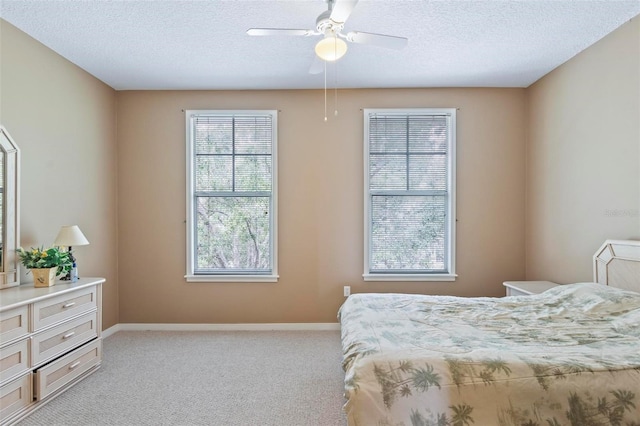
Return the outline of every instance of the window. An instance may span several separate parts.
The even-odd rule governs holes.
[[[364,134],[365,192],[364,197],[365,225],[364,280],[415,281],[451,281],[455,279],[454,257],[455,227],[455,143],[456,109],[364,109]]]
[[[192,110],[186,112],[187,146],[187,272],[186,277],[188,281],[277,281],[277,199],[276,170],[277,111],[214,111]]]

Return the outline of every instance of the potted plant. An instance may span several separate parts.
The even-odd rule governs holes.
[[[17,253],[23,266],[29,269],[34,274],[34,287],[47,287],[53,285],[56,275],[65,274],[71,270],[72,264],[69,251],[63,251],[58,247],[53,247],[48,249],[38,248],[32,248],[26,251],[22,247],[18,248]]]

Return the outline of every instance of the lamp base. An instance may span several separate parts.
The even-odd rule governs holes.
[[[74,268],[64,276],[59,280],[64,281],[74,282],[78,281],[77,268]]]
[[[76,282],[78,279],[78,272],[76,264],[76,260],[72,252],[72,248],[70,245],[68,248],[69,258],[72,263],[72,268],[61,280],[65,281]]]

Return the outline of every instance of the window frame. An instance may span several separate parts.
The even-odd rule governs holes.
[[[277,190],[277,144],[278,110],[185,110],[186,144],[186,271],[185,278],[187,282],[277,282],[279,277],[278,272],[278,244],[277,209],[278,205]],[[196,241],[195,232],[195,185],[193,172],[195,164],[195,145],[193,117],[212,115],[226,116],[233,115],[241,116],[270,115],[272,120],[271,157],[270,232],[270,248],[271,270],[266,273],[195,273],[195,245]]]
[[[457,275],[455,271],[456,212],[456,108],[365,108],[363,112],[364,137],[363,139],[364,153],[364,270],[363,277],[365,281],[455,281]],[[369,174],[370,160],[370,117],[377,114],[406,116],[411,114],[422,115],[443,115],[448,117],[449,123],[447,146],[447,200],[446,204],[447,218],[445,222],[445,272],[435,272],[431,273],[424,271],[391,272],[385,273],[371,271],[371,246],[372,194],[370,190],[370,178]]]

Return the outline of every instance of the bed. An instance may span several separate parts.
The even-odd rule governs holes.
[[[474,298],[397,294],[353,294],[342,304],[338,315],[341,325],[347,420],[350,426],[405,426],[576,425],[640,425],[640,241],[607,240],[594,256],[594,282],[562,285],[537,295],[496,298]]]

